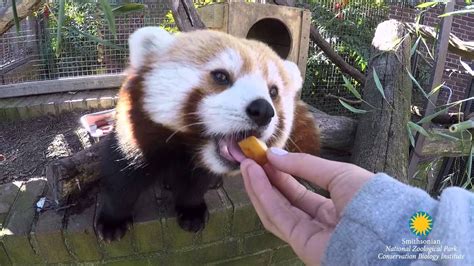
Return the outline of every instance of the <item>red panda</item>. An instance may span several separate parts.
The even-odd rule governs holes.
[[[116,122],[114,132],[109,135],[102,155],[101,190],[99,197],[100,206],[95,225],[98,236],[107,241],[119,239],[125,234],[132,218],[134,204],[143,189],[158,180],[172,191],[178,223],[184,230],[196,232],[204,228],[208,213],[203,197],[209,187],[220,182],[223,175],[236,174],[244,157],[236,142],[252,135],[269,145],[312,154],[319,154],[319,136],[318,129],[305,103],[299,99],[298,93],[302,86],[302,79],[298,67],[292,62],[282,59],[264,43],[235,37],[225,33],[209,30],[202,30],[172,35],[159,27],[146,27],[137,30],[129,37],[130,63],[127,76],[120,90],[118,103],[116,107]]]

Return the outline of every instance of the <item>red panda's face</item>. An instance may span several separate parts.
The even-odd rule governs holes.
[[[236,142],[252,134],[272,146],[283,147],[288,139],[293,123],[295,97],[302,84],[300,72],[294,63],[281,59],[267,46],[259,42],[236,38],[226,34],[212,31],[199,31],[171,35],[159,28],[150,27],[138,30],[130,37],[130,64],[139,74],[142,69],[147,69],[146,74],[143,78],[143,109],[153,122],[160,124],[177,133],[189,133],[198,134],[202,140],[196,150],[197,163],[217,174],[224,174],[236,169],[243,156]]]

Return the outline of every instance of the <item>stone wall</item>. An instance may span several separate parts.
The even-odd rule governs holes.
[[[36,179],[0,185],[0,265],[18,264],[23,265],[42,263],[76,263],[80,262],[105,263],[115,265],[187,265],[205,264],[246,265],[302,265],[289,246],[264,230],[245,192],[241,177],[225,178],[223,187],[207,192],[205,199],[209,207],[210,217],[206,227],[202,232],[194,234],[183,231],[177,224],[174,212],[168,203],[168,192],[152,187],[142,195],[136,208],[133,227],[122,240],[108,244],[96,238],[93,228],[93,222],[96,210],[95,194],[89,195],[93,200],[85,210],[77,213],[67,209],[61,211],[49,210],[37,212],[35,204],[43,196],[48,197],[48,185],[45,179]]]

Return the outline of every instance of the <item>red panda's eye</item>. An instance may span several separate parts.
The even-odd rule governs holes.
[[[275,99],[278,95],[278,87],[274,85],[272,87],[271,85],[269,92],[272,99]]]
[[[214,70],[216,71],[212,71],[211,74],[215,82],[220,85],[229,85],[230,83],[230,78],[228,73],[224,70]]]

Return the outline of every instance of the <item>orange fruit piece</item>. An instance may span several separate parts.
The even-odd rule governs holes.
[[[254,136],[251,136],[239,142],[238,143],[238,144],[242,151],[245,156],[257,162],[258,164],[262,166],[268,162],[266,155],[267,148],[266,144]]]

